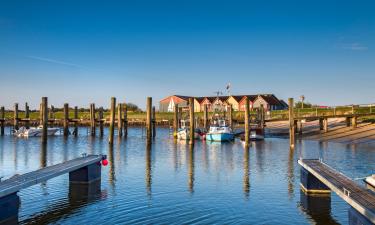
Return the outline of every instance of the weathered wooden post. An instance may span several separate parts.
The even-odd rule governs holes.
[[[350,127],[351,123],[351,117],[346,117],[346,126],[349,127]]]
[[[324,121],[323,123],[324,127],[324,132],[328,132],[328,118],[324,118],[323,122]]]
[[[232,130],[233,128],[233,109],[231,103],[228,107],[228,111],[229,125]]]
[[[18,107],[18,103],[15,103],[14,106],[14,129],[17,130],[19,129],[19,124],[18,126],[19,122],[19,116]]]
[[[110,122],[109,137],[109,144],[113,145],[114,133],[114,128],[115,118],[116,102],[116,98],[114,97],[112,97],[111,100],[110,118]]]
[[[55,109],[54,111],[54,107],[52,104],[51,107],[49,114],[49,118],[54,119],[55,118],[54,115]]]
[[[316,107],[316,110],[315,115],[318,116],[318,107]]]
[[[43,103],[40,103],[39,114],[39,125],[43,125]]]
[[[295,134],[294,117],[294,100],[293,98],[289,98],[288,100],[289,110],[289,128],[290,144],[290,148],[293,149],[295,148]]]
[[[104,135],[103,120],[104,117],[103,112],[103,107],[101,107],[100,106],[98,115],[99,117],[99,124],[100,136],[102,137]]]
[[[244,136],[245,141],[245,145],[248,146],[250,139],[250,114],[249,103],[249,99],[250,98],[246,97],[245,102],[245,138]]]
[[[152,137],[155,138],[156,136],[156,113],[154,105],[152,108]]]
[[[190,121],[189,140],[189,144],[192,145],[194,144],[195,132],[195,121],[194,104],[194,98],[189,98],[189,111]]]
[[[28,130],[30,126],[30,116],[28,103],[26,101],[25,106],[25,120],[26,118],[25,122],[25,126]]]
[[[319,118],[319,129],[322,130],[324,129],[323,120],[323,118]]]
[[[146,108],[146,138],[150,140],[152,136],[152,99],[151,97],[147,97]]]
[[[63,130],[63,134],[64,136],[68,136],[69,134],[69,105],[70,104],[66,103],[64,105],[64,115]]]
[[[208,128],[208,107],[206,103],[204,106],[204,128],[207,132]]]
[[[264,127],[265,114],[264,105],[262,104],[260,104],[260,128],[263,129]]]
[[[124,135],[125,139],[128,135],[128,126],[127,111],[127,105],[125,103],[123,104],[124,116],[123,123]]]
[[[42,113],[42,123],[43,127],[42,134],[42,143],[47,143],[47,138],[48,132],[47,134],[48,124],[48,98],[46,97],[42,97],[41,111]]]
[[[352,113],[354,116],[355,112],[355,108],[353,104],[352,105]]]
[[[74,130],[73,132],[74,136],[78,136],[78,108],[76,105],[74,108],[74,120],[75,118],[74,126]]]
[[[0,135],[3,136],[4,136],[4,128],[5,120],[4,122],[5,118],[5,108],[3,107],[1,107],[0,114],[0,124],[1,122]]]
[[[358,117],[354,116],[352,118],[352,128],[356,128],[357,126],[357,118]]]
[[[96,104],[92,103],[90,105],[90,128],[91,136],[95,136],[96,134],[96,125],[95,110],[95,105]]]
[[[175,104],[174,107],[174,113],[173,128],[173,135],[176,139],[177,138],[178,126],[179,121],[178,116],[178,104]]]
[[[122,103],[118,103],[117,110],[117,117],[118,133],[118,137],[122,137],[123,133],[122,126],[123,125],[122,112],[123,110]]]

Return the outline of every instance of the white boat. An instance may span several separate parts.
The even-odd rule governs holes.
[[[363,180],[366,182],[366,183],[374,188],[375,188],[375,174],[372,175],[367,177]]]
[[[250,140],[256,141],[263,140],[264,140],[263,129],[259,128],[254,128],[250,130]]]
[[[217,141],[221,142],[230,141],[234,140],[235,136],[231,128],[227,125],[226,124],[225,120],[221,119],[217,119],[219,120],[214,120],[214,122],[210,127],[209,131],[206,135],[206,140],[211,141]]]
[[[38,137],[42,136],[43,128],[42,124],[41,126],[35,127],[31,127],[28,129],[24,127],[20,127],[19,129],[14,132],[14,135],[18,137]],[[47,128],[47,135],[50,136],[55,135],[55,133],[60,129],[58,128]]]
[[[177,138],[180,140],[189,140],[190,138],[190,131],[188,123],[189,123],[189,120],[181,120],[181,128],[178,129],[177,134]],[[195,129],[194,135],[194,139],[202,139],[204,138],[204,134],[198,129]]]

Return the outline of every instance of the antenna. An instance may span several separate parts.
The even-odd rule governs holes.
[[[217,95],[218,98],[218,96],[224,94],[220,91],[215,91],[217,92],[213,92]]]

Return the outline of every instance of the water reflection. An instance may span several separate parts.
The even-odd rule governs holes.
[[[188,160],[188,185],[190,193],[193,193],[194,191],[194,145],[189,145]]]
[[[246,198],[250,197],[249,196],[250,190],[250,182],[249,159],[249,145],[245,145],[244,148],[243,165],[244,170],[243,183],[243,190]]]
[[[150,196],[151,196],[152,192],[151,193],[152,181],[152,165],[151,161],[152,153],[152,144],[150,140],[146,141],[146,152],[145,156],[146,164],[145,162],[146,167],[145,171],[145,175],[147,195]]]
[[[40,168],[43,168],[47,166],[47,142],[40,141]]]
[[[288,190],[289,198],[293,198],[294,194],[294,181],[295,183],[294,176],[294,148],[290,148],[289,153],[288,159],[287,174],[288,186]]]
[[[108,146],[108,155],[109,169],[109,173],[108,177],[109,179],[109,183],[114,190],[114,188],[116,179],[115,174],[115,168],[114,157],[113,146],[114,145],[110,144]]]

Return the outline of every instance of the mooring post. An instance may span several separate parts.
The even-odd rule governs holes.
[[[346,126],[349,127],[350,127],[351,123],[351,117],[346,117]]]
[[[264,125],[265,115],[264,105],[262,104],[260,104],[260,128],[263,129],[264,129]]]
[[[189,110],[190,122],[189,139],[189,144],[192,145],[194,144],[195,134],[195,121],[194,104],[194,98],[189,98]]]
[[[96,134],[96,125],[95,110],[95,105],[96,104],[92,103],[90,105],[90,124],[91,136],[95,136]]]
[[[233,108],[231,104],[228,106],[228,110],[229,124],[230,128],[233,129]]]
[[[250,98],[246,97],[245,102],[245,139],[244,137],[245,141],[245,145],[248,145],[250,140],[250,114],[249,103],[249,99]]]
[[[324,132],[328,132],[328,118],[324,118],[323,122],[324,128]]]
[[[52,104],[51,107],[49,114],[49,118],[54,119],[54,107]]]
[[[78,136],[78,108],[76,105],[74,108],[74,120],[75,118],[74,126],[74,130],[73,132],[74,136]]]
[[[39,125],[43,125],[43,103],[40,103],[39,114]]]
[[[25,106],[25,120],[26,118],[25,122],[25,126],[28,130],[30,126],[30,116],[28,103],[26,101]]]
[[[155,106],[153,106],[152,109],[152,137],[155,138],[156,136],[156,115]]]
[[[298,134],[301,135],[303,134],[303,129],[302,120],[298,120],[297,124]]]
[[[324,128],[323,122],[323,118],[319,118],[319,130],[323,130]]]
[[[204,104],[204,127],[205,131],[208,131],[208,108],[207,104]]]
[[[289,98],[288,100],[289,112],[289,128],[290,144],[290,148],[293,149],[294,149],[295,145],[295,134],[294,117],[294,100],[293,98]]]
[[[358,117],[354,116],[352,118],[352,128],[356,128],[357,126],[357,118]]]
[[[124,102],[123,106],[124,116],[123,123],[124,135],[125,139],[128,135],[128,124],[127,113],[128,115],[127,110],[127,106]]]
[[[353,104],[352,105],[352,113],[354,116],[355,112],[355,108]]]
[[[70,104],[66,103],[64,105],[64,116],[63,131],[64,136],[68,136],[69,134],[69,105]]]
[[[117,110],[117,116],[118,136],[119,138],[122,137],[123,133],[122,127],[123,123],[122,114],[123,109],[122,107],[122,103],[118,103]]]
[[[99,124],[100,136],[102,137],[104,135],[103,120],[104,117],[103,112],[103,107],[101,107],[100,106],[98,115],[99,117]]]
[[[15,103],[14,106],[14,129],[17,130],[19,129],[18,122],[19,124],[19,119],[18,115],[19,117],[18,108],[18,103]]]
[[[1,119],[0,124],[1,122],[0,135],[3,136],[4,136],[4,128],[5,120],[4,122],[5,118],[5,109],[2,105],[0,112],[0,121]]]
[[[110,122],[109,137],[109,144],[113,145],[114,133],[114,128],[115,118],[116,102],[116,98],[114,97],[112,97],[111,100],[110,118]]]
[[[151,97],[147,97],[146,108],[146,136],[148,140],[150,140],[152,136],[152,99]]]
[[[47,138],[48,132],[47,134],[48,128],[48,98],[46,97],[42,97],[42,102],[41,106],[42,110],[42,123],[43,127],[42,134],[42,143],[47,143]]]
[[[178,119],[179,121],[178,116],[178,104],[175,104],[174,107],[174,113],[173,128],[173,135],[176,139],[177,138],[178,126],[178,122],[179,124]]]

